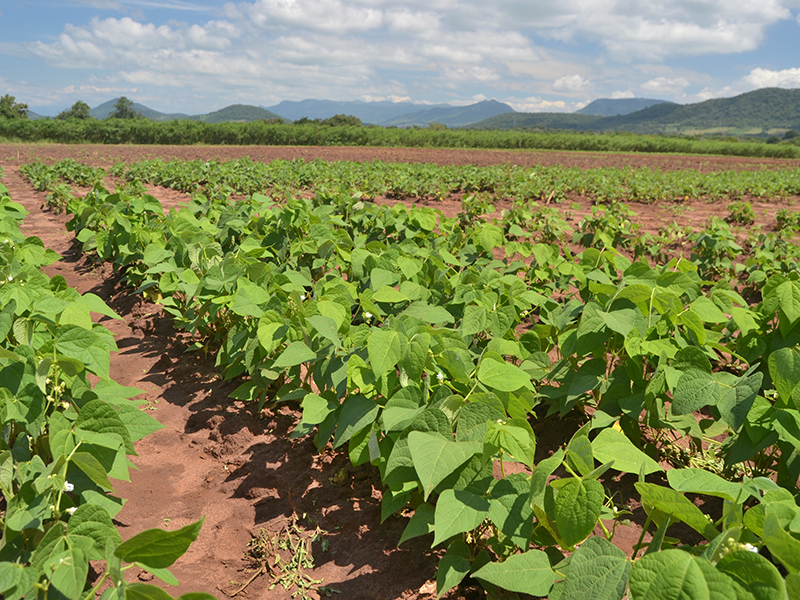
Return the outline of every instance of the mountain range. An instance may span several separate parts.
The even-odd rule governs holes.
[[[589,104],[575,113],[580,114],[602,116],[612,116],[625,115],[657,104],[666,103],[667,101],[657,99],[637,98],[609,99],[601,98],[593,101]]]
[[[237,104],[206,114],[162,113],[134,102],[134,109],[145,117],[157,121],[187,119],[209,123],[242,122],[273,119],[288,122],[303,118],[324,119],[340,114],[356,116],[364,123],[392,127],[427,126],[436,123],[450,127],[465,127],[477,129],[545,129],[599,132],[604,131],[623,131],[648,134],[678,134],[771,135],[791,130],[800,130],[800,89],[765,88],[736,96],[683,105],[661,100],[643,98],[597,99],[575,113],[534,113],[516,112],[507,104],[493,100],[486,100],[465,106],[454,106],[449,104],[423,105],[406,102],[351,102],[320,100],[287,101],[268,107]],[[114,110],[115,98],[92,109],[90,114],[99,119],[105,118]],[[30,111],[29,118],[46,118]]]
[[[525,113],[503,114],[471,124],[469,128],[484,129],[563,129],[581,131],[622,131],[645,134],[690,135],[718,134],[729,135],[770,135],[792,130],[800,130],[800,89],[764,88],[729,98],[710,99],[703,102],[682,105],[668,102],[660,102],[632,112],[610,116],[576,113]],[[630,100],[608,100],[604,103],[622,103]]]
[[[298,101],[285,101],[271,107],[264,107],[238,104],[229,106],[211,113],[199,115],[189,115],[181,113],[161,113],[138,103],[133,104],[134,110],[153,121],[166,121],[176,119],[188,119],[210,123],[233,122],[245,122],[269,119],[276,119],[289,122],[303,118],[314,119],[325,119],[340,113],[357,117],[365,124],[405,127],[414,125],[425,126],[434,121],[450,127],[459,127],[503,113],[514,112],[509,105],[491,99],[466,106],[453,106],[448,104],[430,105],[421,105],[408,102],[379,102],[312,100]],[[90,110],[90,114],[97,119],[106,119],[114,110],[114,106],[118,99],[112,99]]]

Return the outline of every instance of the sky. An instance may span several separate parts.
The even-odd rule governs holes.
[[[93,107],[121,95],[164,113],[204,114],[235,103],[271,106],[283,100],[317,99],[469,104],[486,99],[499,100],[522,112],[573,112],[597,98],[655,98],[687,104],[768,87],[800,88],[800,0],[266,0],[219,2],[204,0],[0,0],[0,95],[10,94],[39,114],[54,115],[80,100]]]

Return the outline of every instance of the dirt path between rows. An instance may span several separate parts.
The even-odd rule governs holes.
[[[40,210],[45,195],[34,191],[18,172],[19,166],[36,158],[50,163],[68,156],[96,166],[155,157],[225,159],[249,156],[255,160],[302,157],[332,160],[401,160],[447,164],[567,164],[581,167],[623,165],[675,168],[725,169],[796,168],[797,161],[704,157],[535,152],[499,152],[353,148],[179,147],[85,146],[0,144],[0,163],[11,197],[29,210],[24,232],[39,237],[64,258],[46,269],[49,275],[61,274],[79,292],[94,292],[106,300],[124,320],[102,319],[115,335],[120,352],[112,356],[111,375],[118,383],[143,389],[144,407],[166,427],[138,443],[131,481],[117,483],[116,494],[130,500],[116,519],[124,539],[153,526],[174,530],[206,515],[199,539],[172,569],[182,585],[172,588],[135,568],[128,572],[131,580],[144,580],[165,587],[173,595],[200,590],[224,598],[240,589],[254,574],[244,556],[250,541],[261,529],[275,533],[295,519],[305,532],[321,531],[312,548],[317,567],[308,574],[328,588],[328,593],[345,599],[435,599],[435,570],[439,554],[431,550],[429,537],[413,539],[398,549],[396,544],[408,520],[392,516],[380,525],[381,483],[372,467],[351,468],[346,456],[327,450],[319,455],[310,440],[288,440],[299,414],[287,407],[254,415],[254,408],[228,399],[236,384],[218,380],[213,357],[185,351],[187,346],[162,311],[119,285],[109,265],[94,265],[84,257],[65,228],[67,217]],[[712,215],[725,216],[720,205],[694,199],[676,207],[631,204],[644,231],[655,231],[667,221],[698,227]],[[291,598],[281,586],[269,591],[270,578],[261,574],[236,598]],[[798,199],[754,202],[759,226],[772,228],[776,209]],[[637,540],[643,518],[642,509],[636,508],[632,527],[619,529],[615,543],[628,548]],[[567,440],[572,423],[563,428],[543,431],[538,447],[554,449]],[[155,187],[152,191],[165,205],[175,205],[187,196]],[[573,222],[590,210],[591,200],[571,197]],[[446,596],[451,599],[483,598],[480,590],[465,587]],[[458,199],[433,204],[450,217],[461,209]],[[628,486],[619,481],[623,495]]]
[[[326,451],[319,455],[310,440],[288,440],[299,414],[286,408],[257,419],[249,407],[228,399],[235,385],[218,380],[212,358],[186,352],[180,336],[158,307],[133,296],[118,284],[108,265],[92,265],[72,243],[72,235],[64,229],[67,217],[39,210],[45,194],[34,192],[15,167],[6,166],[3,181],[13,198],[31,212],[25,219],[24,233],[41,237],[46,246],[62,254],[62,260],[45,269],[49,276],[61,275],[81,293],[96,292],[125,320],[103,318],[102,323],[115,334],[120,353],[112,354],[111,377],[122,385],[143,389],[146,409],[166,427],[138,443],[130,482],[117,482],[116,495],[129,500],[116,519],[124,540],[148,528],[176,529],[205,516],[199,539],[171,569],[182,585],[170,587],[136,568],[129,571],[130,579],[147,581],[165,588],[174,596],[198,590],[223,598],[236,591],[254,575],[243,557],[250,541],[262,529],[277,533],[295,516],[303,530],[323,532],[312,546],[316,567],[309,575],[347,599],[434,598],[436,557],[422,537],[405,543],[400,550],[396,546],[407,520],[393,517],[380,525],[380,481],[370,466],[352,470],[345,456]],[[280,586],[269,592],[269,579],[261,574],[237,597],[285,599],[292,596]]]

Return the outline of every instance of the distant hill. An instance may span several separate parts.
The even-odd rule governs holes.
[[[461,126],[488,118],[500,113],[513,112],[511,106],[492,100],[484,101],[468,106],[455,106],[448,104],[422,105],[409,102],[398,102],[382,101],[374,102],[352,101],[337,101],[308,99],[301,101],[284,101],[267,109],[293,121],[305,117],[312,119],[326,119],[338,114],[357,116],[364,124],[405,127],[412,126],[426,126],[433,121],[452,127]]]
[[[401,115],[411,113],[426,107],[430,109],[431,105],[422,105],[409,102],[402,102],[380,101],[374,102],[352,101],[339,101],[308,99],[300,101],[283,101],[276,105],[265,108],[293,121],[306,117],[310,119],[326,119],[338,114],[357,116],[363,123],[381,125]],[[449,107],[450,105],[442,104],[437,106]]]
[[[149,119],[156,121],[164,121],[176,119],[189,118],[188,115],[179,113],[173,114],[168,114],[162,113],[141,104],[134,102],[133,106],[134,110]],[[90,110],[90,114],[97,119],[106,119],[114,110],[114,106],[119,98],[115,98],[104,103]]]
[[[283,119],[283,117],[257,106],[235,104],[210,113],[198,115],[189,115],[181,113],[165,114],[135,102],[133,106],[135,111],[147,118],[156,121],[165,121],[177,119],[187,119],[211,123],[234,122],[246,122],[274,118]],[[105,119],[112,113],[118,98],[114,98],[90,110],[90,114],[98,119]]]
[[[249,105],[235,104],[207,114],[194,116],[188,118],[212,124],[214,123],[233,122],[248,122],[269,119],[276,119],[285,120],[284,118],[266,109],[256,106]]]
[[[592,124],[591,128],[598,130],[621,130],[642,133],[707,133],[714,132],[725,133],[754,134],[762,131],[800,129],[800,89],[764,88],[729,98],[713,99],[698,103],[683,105],[657,105],[624,116],[608,118]]]
[[[414,126],[426,126],[434,122],[451,127],[460,127],[479,122],[503,113],[513,113],[514,111],[509,105],[493,100],[486,100],[467,106],[453,106],[449,105],[430,108],[402,115],[384,123],[382,125],[403,127]]]
[[[667,101],[657,99],[637,98],[614,99],[604,98],[595,100],[582,109],[576,111],[577,114],[603,116],[609,116],[626,115]]]
[[[578,113],[518,113],[514,115],[503,115],[471,124],[470,128],[487,128],[510,129],[521,127],[532,128],[568,129],[586,131],[624,131],[647,134],[710,134],[753,135],[782,132],[791,129],[800,130],[800,89],[765,88],[730,98],[711,99],[703,102],[683,105],[667,102],[661,102],[627,114],[614,116],[601,116]]]
[[[50,118],[30,110],[28,110],[27,113],[27,118],[33,120],[35,120],[45,118]]]

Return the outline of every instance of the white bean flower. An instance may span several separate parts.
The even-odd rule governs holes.
[[[9,282],[13,281],[13,277],[12,275],[8,275],[8,280]]]
[[[436,377],[439,382],[441,382],[444,380],[444,376],[442,372],[440,371],[439,370],[436,376]]]
[[[305,293],[300,295],[300,300],[303,301],[305,301],[306,297]]]
[[[368,312],[364,312],[363,315],[365,320],[371,320],[373,316],[372,313]]]
[[[77,508],[78,507],[69,507],[71,508],[67,508],[66,511],[69,515],[73,515],[76,512]]]
[[[71,483],[67,481],[65,481],[63,489],[63,491],[68,493],[74,491],[74,484]]]
[[[759,549],[755,546],[749,543],[745,543],[744,545],[745,549],[751,552],[758,553]]]

